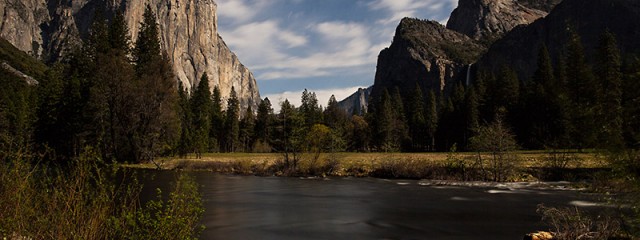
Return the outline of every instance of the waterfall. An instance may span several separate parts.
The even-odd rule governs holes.
[[[471,82],[470,84],[470,78],[471,68],[473,64],[469,64],[468,66],[466,78],[466,86],[470,86]]]

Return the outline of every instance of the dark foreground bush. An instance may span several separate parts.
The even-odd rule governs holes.
[[[140,206],[139,195],[142,187],[137,182],[135,176],[128,176],[126,182],[117,171],[122,171],[101,161],[97,154],[89,150],[64,167],[46,167],[26,162],[33,157],[24,155],[0,160],[0,238],[17,239],[187,239],[196,238],[201,228],[198,223],[203,211],[201,199],[194,181],[186,176],[179,176],[167,201],[160,199],[150,201],[146,206]]]
[[[621,237],[621,225],[620,221],[611,215],[599,213],[594,215],[582,211],[577,208],[559,208],[547,207],[539,204],[537,212],[542,215],[543,221],[547,223],[556,240],[581,240],[579,239],[589,240],[626,239]]]

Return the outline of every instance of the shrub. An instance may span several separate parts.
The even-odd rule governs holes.
[[[494,122],[488,125],[479,127],[476,131],[477,133],[475,137],[470,138],[471,148],[478,151],[477,158],[482,167],[484,165],[481,152],[489,152],[491,155],[488,162],[489,172],[491,173],[493,181],[506,181],[513,173],[517,156],[510,152],[517,150],[518,146],[514,136],[509,128],[505,126],[500,115],[499,114]]]
[[[125,171],[104,163],[95,151],[89,149],[70,162],[68,166],[46,166],[28,163],[34,157],[27,155],[19,155],[14,158],[0,160],[0,237],[7,238],[45,239],[188,239],[197,236],[199,228],[197,223],[202,213],[202,204],[194,181],[184,175],[178,178],[167,202],[158,199],[143,207],[139,203],[140,186],[135,178]]]
[[[597,216],[588,215],[576,208],[560,208],[546,207],[543,205],[539,205],[537,211],[542,217],[543,221],[547,223],[554,235],[554,239],[561,240],[571,240],[592,239],[597,240],[606,239],[610,239],[619,235],[620,233],[620,222],[608,215],[595,215]]]

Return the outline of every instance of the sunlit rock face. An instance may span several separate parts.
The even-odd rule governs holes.
[[[538,19],[547,15],[548,12],[534,8],[530,8],[526,6],[539,7],[545,10],[544,6],[531,0],[522,2],[511,0],[460,0],[458,6],[452,13],[447,23],[447,28],[464,34],[476,40],[482,40],[491,41],[501,37],[518,25],[529,24]],[[539,0],[536,2],[543,2]]]
[[[0,35],[22,50],[47,61],[54,61],[65,55],[69,50],[81,43],[81,39],[87,35],[96,9],[101,8],[107,16],[111,16],[117,11],[123,12],[128,23],[131,37],[135,41],[146,5],[149,4],[156,14],[159,25],[161,46],[172,62],[174,71],[178,81],[182,82],[185,87],[190,88],[196,85],[203,74],[207,73],[212,88],[218,85],[224,101],[228,97],[233,86],[244,109],[251,105],[255,110],[260,98],[256,81],[249,69],[243,65],[218,34],[217,23],[217,4],[212,0],[49,0],[0,0],[0,10],[2,14]]]
[[[397,87],[403,95],[407,96],[418,86],[427,91],[433,90],[437,94],[447,94],[447,92],[455,82],[466,77],[467,68],[469,64],[475,62],[486,48],[477,41],[463,34],[447,29],[437,22],[406,18],[397,27],[395,36],[390,47],[381,51],[378,57],[377,69],[375,77],[375,82],[371,93],[374,98],[380,94],[386,89],[390,92]]]

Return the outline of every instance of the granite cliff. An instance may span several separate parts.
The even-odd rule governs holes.
[[[510,0],[460,0],[458,6],[452,13],[447,23],[447,28],[464,34],[476,40],[483,40],[489,42],[499,38],[510,30],[519,25],[528,24],[542,17],[546,16],[547,12],[540,10],[526,7],[518,1]]]
[[[470,71],[472,66],[487,52],[488,48],[493,42],[519,26],[524,26],[546,16],[549,10],[553,8],[562,0],[460,0],[458,6],[453,12],[446,27],[434,21],[429,21],[405,18],[400,22],[391,46],[381,51],[379,55],[376,75],[372,93],[374,97],[384,89],[399,88],[402,93],[407,93],[418,84],[425,91],[433,90],[438,94],[447,95],[453,83],[457,81],[467,82],[474,71]]]
[[[350,96],[339,102],[338,106],[343,109],[349,114],[355,113],[359,114],[363,114],[367,112],[368,106],[369,97],[371,92],[372,87],[367,88],[359,88],[355,93]]]
[[[135,40],[145,7],[148,3],[156,14],[159,25],[161,46],[168,54],[178,81],[182,82],[184,86],[191,87],[197,84],[203,73],[207,72],[212,87],[219,86],[224,100],[228,97],[232,87],[236,90],[243,109],[250,105],[255,109],[260,98],[256,81],[252,74],[229,49],[218,33],[217,24],[217,4],[212,0],[41,0],[0,0],[0,37],[4,38],[20,49],[46,61],[55,61],[65,54],[69,49],[81,43],[81,39],[86,36],[97,7],[109,15],[119,11],[123,12],[128,23],[131,37]]]
[[[640,42],[636,40],[640,38],[640,2],[633,0],[591,0],[587,2],[580,0],[564,0],[547,16],[527,26],[518,27],[493,44],[486,54],[479,61],[477,66],[489,70],[496,70],[505,65],[509,66],[518,72],[520,79],[525,80],[529,79],[535,71],[538,52],[543,43],[548,47],[552,60],[557,61],[558,57],[564,54],[566,45],[571,37],[571,32],[575,32],[580,36],[589,60],[593,56],[601,35],[606,31],[610,31],[616,37],[618,45],[622,53],[636,54],[640,48]]]
[[[459,74],[465,74],[470,64],[476,61],[485,50],[485,46],[463,34],[447,29],[438,22],[404,18],[397,28],[393,42],[390,47],[383,50],[379,54],[376,74],[372,92],[373,97],[379,95],[385,88],[390,90],[396,87],[400,89],[401,93],[406,94],[418,84],[422,89],[432,89],[438,93],[446,93],[447,86],[457,79],[464,78]]]

